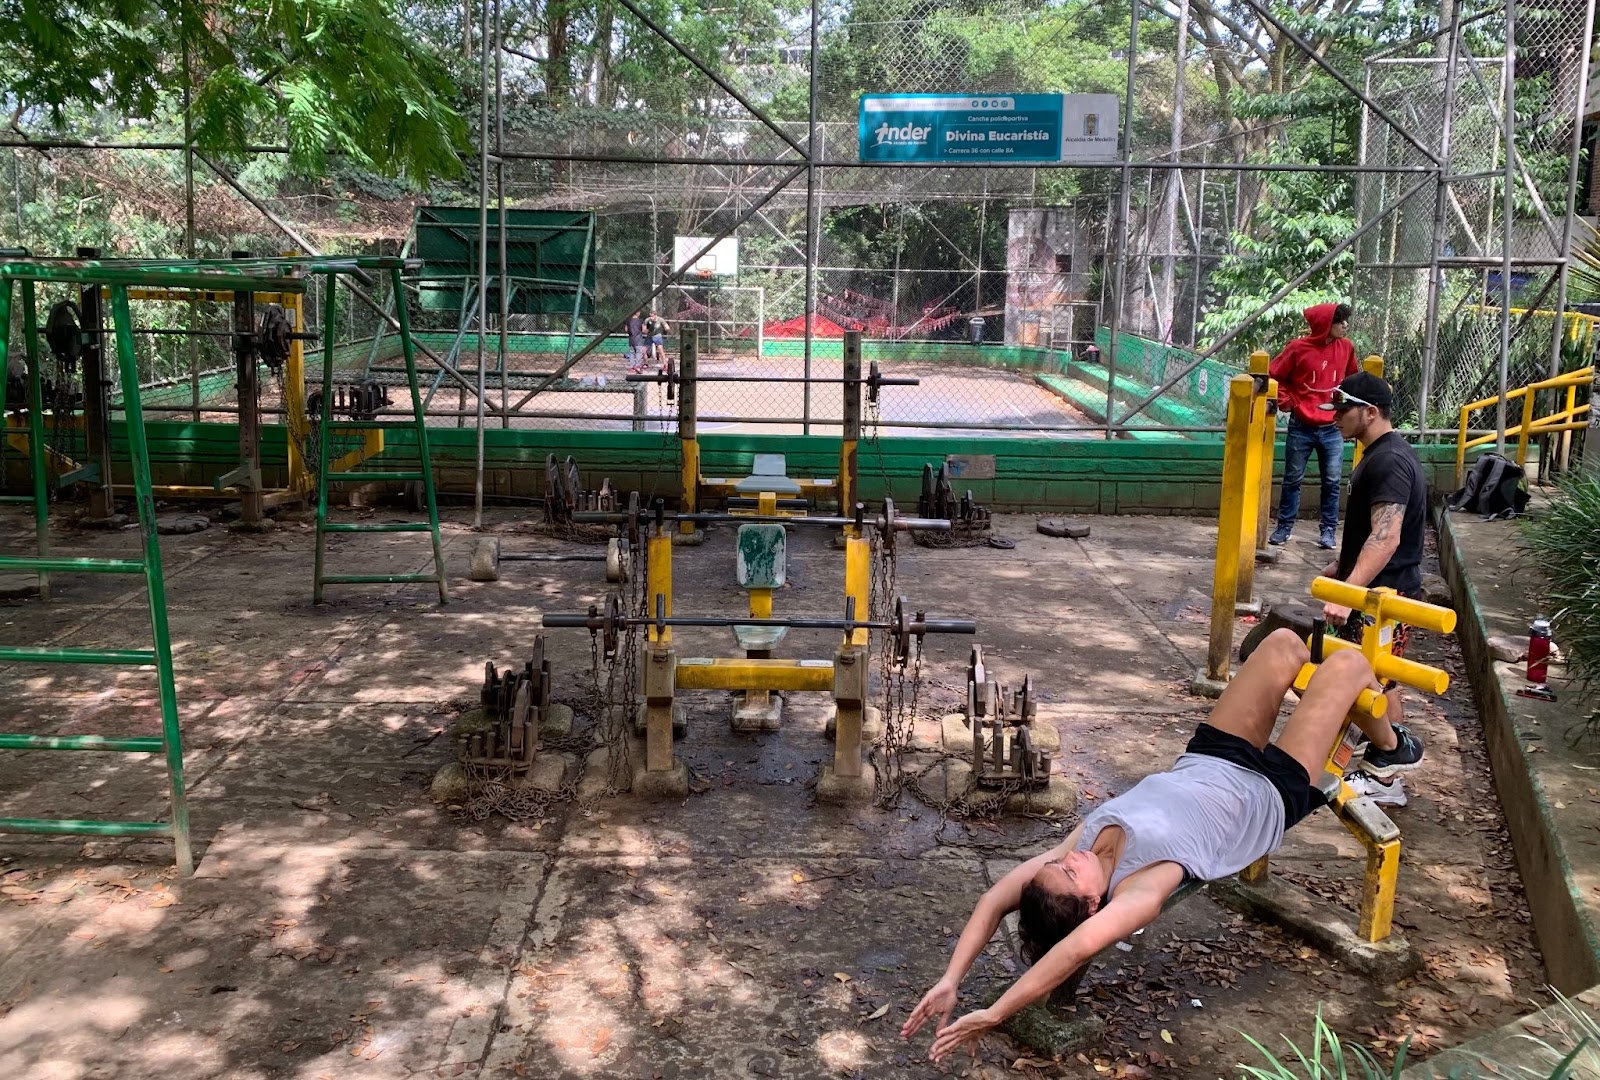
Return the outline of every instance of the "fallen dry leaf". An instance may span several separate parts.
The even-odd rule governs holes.
[[[865,1018],[868,1021],[873,1021],[881,1018],[886,1015],[889,1010],[889,1005],[885,1003]]]

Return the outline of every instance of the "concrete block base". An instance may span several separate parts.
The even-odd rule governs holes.
[[[672,532],[671,535],[674,546],[694,547],[703,545],[706,540],[706,529],[697,529],[690,533]]]
[[[115,513],[105,517],[93,517],[85,516],[78,519],[77,524],[81,528],[113,530],[121,528],[129,523],[130,519],[129,515],[119,513]]]
[[[571,734],[573,722],[573,712],[569,706],[553,702],[540,720],[539,733],[541,739],[565,738]]]
[[[1189,686],[1189,692],[1193,695],[1213,699],[1220,698],[1227,686],[1227,682],[1210,678],[1204,669],[1200,669],[1194,675]]]
[[[1265,564],[1275,564],[1280,560],[1282,553],[1282,548],[1268,547],[1266,548],[1258,548],[1255,553],[1255,562]]]
[[[863,710],[862,732],[861,736],[863,743],[874,744],[883,737],[884,730],[881,709],[867,705]],[[826,739],[831,742],[835,739],[837,724],[837,706],[830,706],[824,732]]]
[[[1025,1006],[1001,1025],[1001,1030],[1021,1044],[1046,1057],[1067,1056],[1091,1050],[1099,1046],[1104,1039],[1106,1024],[1086,1006],[1059,1010],[1043,1004]],[[998,1000],[999,991],[984,1003],[986,1007]]]
[[[584,802],[606,796],[611,788],[610,767],[612,750],[604,745],[591,750],[583,764],[583,771],[578,783],[578,798]],[[619,773],[616,792],[627,792],[632,781],[632,767],[625,761],[619,764]],[[624,752],[620,749],[616,752],[620,755]],[[642,761],[642,747],[639,751]]]
[[[1234,611],[1236,617],[1249,616],[1259,616],[1263,610],[1263,604],[1259,599],[1250,601],[1236,601]]]
[[[970,758],[973,746],[972,732],[963,713],[951,713],[941,717],[941,734],[944,750]],[[1034,748],[1048,752],[1054,757],[1060,756],[1060,734],[1052,723],[1035,721],[1030,734]]]
[[[1357,917],[1274,875],[1261,883],[1246,883],[1235,877],[1211,883],[1208,894],[1233,909],[1274,923],[1357,971],[1390,983],[1417,972],[1421,959],[1402,936],[1394,933],[1382,943],[1365,942],[1357,933]]]
[[[672,707],[672,725],[674,738],[683,738],[687,733],[687,722],[685,706],[680,702],[675,701]],[[639,701],[636,706],[632,722],[633,735],[643,738],[646,733],[647,728],[646,719],[647,707],[643,701]]]
[[[743,693],[735,693],[732,699],[730,714],[730,727],[736,733],[774,732],[780,730],[782,715],[783,699],[778,693],[768,693],[763,703],[758,695],[756,701],[752,703],[749,696]]]
[[[673,757],[670,769],[659,771],[648,771],[644,765],[644,756],[642,748],[633,757],[633,772],[630,790],[633,795],[645,799],[662,800],[687,798],[690,792],[688,767],[683,760]]]
[[[452,761],[441,767],[436,773],[430,787],[430,797],[438,804],[457,804],[469,797],[469,783],[464,770],[460,764]]]
[[[564,754],[549,754],[538,756],[525,773],[514,778],[511,783],[512,789],[554,792],[560,789],[566,778],[568,768],[575,762],[572,756]],[[430,797],[438,804],[459,804],[472,797],[475,781],[458,762],[449,762],[437,771],[430,787]]]
[[[821,766],[815,790],[815,796],[818,802],[840,805],[863,805],[871,803],[875,795],[875,768],[869,763],[865,763],[860,777],[844,777],[836,774],[832,762],[824,762]]]
[[[969,806],[983,806],[997,799],[1003,799],[998,809],[1004,813],[1066,814],[1075,810],[1078,796],[1077,784],[1063,775],[1052,775],[1045,787],[1003,794],[998,790],[981,788],[977,783],[969,757],[970,741],[967,752],[961,758],[947,758],[928,771],[921,779],[922,790],[932,799],[946,804],[964,799]]]

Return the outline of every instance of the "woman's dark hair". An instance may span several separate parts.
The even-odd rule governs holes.
[[[1347,303],[1340,303],[1336,306],[1332,320],[1333,323],[1347,323],[1352,313],[1351,305]]]
[[[1030,964],[1037,962],[1055,945],[1092,914],[1089,900],[1079,895],[1052,891],[1031,880],[1022,890],[1019,906],[1019,930],[1024,958]]]

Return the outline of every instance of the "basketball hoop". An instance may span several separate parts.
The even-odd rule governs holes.
[[[714,267],[704,266],[695,268],[693,272],[696,279],[702,283],[707,283],[711,281],[714,276]]]

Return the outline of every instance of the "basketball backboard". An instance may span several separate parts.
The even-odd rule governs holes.
[[[674,236],[673,272],[688,266],[688,271],[684,278],[691,280],[708,276],[718,278],[735,278],[738,273],[738,237],[725,237],[717,241],[706,254],[693,261],[693,257],[710,243],[710,237]]]

